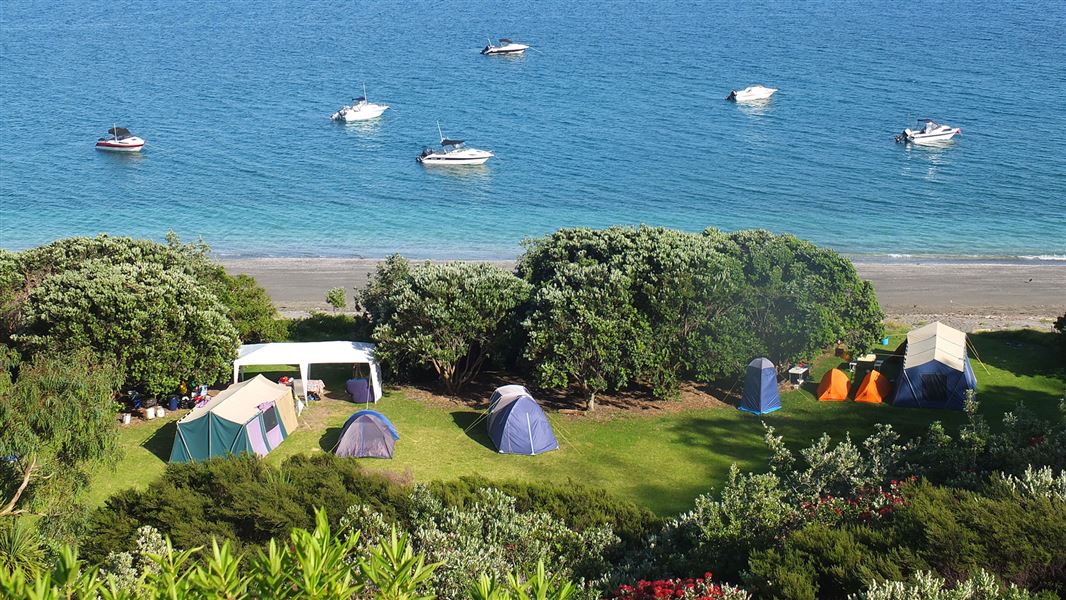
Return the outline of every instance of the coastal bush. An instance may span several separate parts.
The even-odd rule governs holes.
[[[932,423],[924,436],[913,439],[906,446],[898,472],[919,475],[937,483],[979,490],[994,473],[1022,476],[1027,469],[1045,467],[1058,471],[1066,469],[1066,397],[1060,402],[1057,418],[1041,419],[1021,402],[1003,416],[1000,427],[992,429],[978,411],[978,402],[971,397],[964,403],[968,419],[955,436],[948,433],[940,422]]]
[[[113,392],[121,377],[115,365],[99,359],[87,350],[60,355],[39,354],[19,366],[17,378],[12,381],[9,363],[0,368],[0,468],[0,519],[9,519],[14,515],[34,514],[42,533],[51,539],[68,539],[81,516],[80,493],[87,486],[89,469],[98,464],[112,462],[117,458],[118,449]],[[0,351],[0,356],[11,356]]]
[[[97,353],[118,359],[129,378],[128,384],[153,394],[173,391],[181,380],[213,381],[231,358],[238,341],[255,342],[283,339],[286,330],[264,290],[249,276],[230,276],[209,258],[209,249],[204,244],[183,244],[171,233],[165,245],[148,240],[106,236],[69,238],[17,253],[0,253],[0,334],[27,354],[75,345],[91,347]]]
[[[486,361],[502,352],[501,342],[508,339],[516,321],[516,312],[529,296],[529,285],[509,272],[492,265],[482,263],[412,264],[394,256],[379,267],[369,286],[359,293],[357,303],[369,316],[377,346],[376,355],[388,365],[409,365],[432,369],[447,391],[453,394],[478,374]]]
[[[94,562],[103,561],[110,553],[129,548],[141,526],[151,525],[181,548],[195,547],[213,535],[239,551],[248,546],[260,546],[295,527],[310,527],[313,523],[313,507],[320,507],[339,518],[351,504],[368,504],[394,521],[405,512],[397,509],[407,498],[407,492],[381,476],[363,472],[354,461],[339,459],[329,453],[309,457],[301,455],[290,458],[279,468],[266,465],[253,456],[241,456],[194,463],[168,465],[164,474],[141,491],[128,490],[110,497],[104,506],[93,513],[81,549]]]
[[[744,231],[726,234],[711,228],[699,234],[643,226],[635,228],[615,227],[602,230],[561,229],[545,237],[528,241],[516,269],[534,287],[534,302],[525,324],[529,341],[525,355],[543,385],[582,387],[581,378],[600,385],[598,391],[637,382],[649,385],[657,397],[676,395],[679,381],[686,379],[712,381],[736,377],[753,356],[766,356],[782,367],[797,359],[807,358],[840,339],[854,352],[864,352],[883,334],[882,315],[871,285],[862,281],[849,261],[836,253],[788,235],[776,235],[763,231]],[[617,357],[592,354],[593,363],[580,368],[593,374],[575,378],[581,355],[564,358],[565,368],[540,363],[557,347],[573,350],[600,340],[606,345],[629,344]],[[586,290],[591,286],[607,287],[610,293]]]
[[[286,339],[291,341],[302,342],[341,340],[366,340],[371,338],[369,321],[364,317],[345,314],[330,314],[322,312],[314,312],[308,316],[285,321]]]
[[[883,334],[883,315],[871,284],[860,279],[852,263],[832,250],[820,247],[791,235],[776,235],[764,230],[737,231],[724,238],[717,230],[709,229],[704,234],[723,241],[717,245],[720,251],[738,260],[743,271],[744,285],[737,286],[736,316],[746,325],[743,329],[731,328],[731,332],[743,334],[733,343],[748,350],[750,356],[766,356],[781,368],[798,360],[809,360],[822,349],[839,340],[845,342],[854,354],[864,354]]]
[[[520,511],[540,511],[548,513],[572,529],[579,531],[607,525],[623,541],[623,551],[634,551],[642,547],[645,538],[656,533],[661,526],[661,519],[645,508],[638,506],[631,501],[617,499],[599,489],[589,487],[573,481],[557,484],[516,481],[491,481],[483,477],[466,476],[457,480],[427,483],[427,488],[447,506],[468,509],[478,501],[480,489],[496,488],[515,500],[515,508]]]
[[[843,598],[861,592],[868,581],[903,581],[925,570],[954,581],[987,570],[999,579],[1033,591],[1062,592],[1066,574],[1066,556],[1060,551],[1066,541],[1066,503],[1039,496],[1012,495],[995,497],[923,483],[906,490],[907,502],[888,518],[870,523],[854,523],[832,526],[813,521],[787,538],[779,547],[753,552],[748,565],[750,589],[757,594],[785,598]]]
[[[532,572],[540,562],[551,576],[580,579],[584,588],[595,584],[587,579],[602,577],[610,565],[605,559],[606,549],[619,543],[609,527],[599,526],[576,532],[544,511],[520,511],[513,497],[491,488],[477,490],[473,504],[464,507],[448,506],[423,486],[417,485],[410,495],[410,512],[406,519],[413,548],[439,565],[431,577],[432,587],[440,598],[464,598],[470,581],[479,573],[500,579],[515,571]],[[354,506],[347,513],[346,526],[369,533],[376,531],[382,533],[386,519],[367,506]],[[380,540],[371,533],[363,542],[374,544]]]
[[[334,311],[346,308],[347,303],[346,293],[344,287],[335,287],[328,290],[325,298],[327,303],[333,307]]]
[[[874,582],[865,592],[848,596],[849,600],[1030,600],[1040,598],[1051,600],[1058,597],[1051,594],[1031,594],[1027,591],[1012,584],[1002,585],[992,574],[980,569],[976,574],[952,584],[930,572],[919,572],[911,582],[891,581]]]
[[[141,491],[127,490],[114,495],[92,514],[80,549],[94,562],[104,561],[109,553],[125,550],[133,544],[140,526],[152,526],[180,547],[194,547],[212,535],[239,550],[249,546],[259,546],[294,527],[309,527],[313,520],[312,507],[321,507],[340,518],[352,505],[366,505],[390,523],[411,530],[410,489],[378,474],[363,471],[355,461],[318,453],[312,457],[300,455],[289,458],[279,467],[272,467],[253,457],[244,456],[168,466],[164,474]],[[479,501],[481,488],[495,487],[513,499],[515,510],[521,513],[536,511],[550,514],[554,520],[577,532],[618,525],[631,550],[640,547],[643,536],[656,530],[658,521],[651,513],[628,502],[619,501],[598,490],[577,485],[555,486],[517,482],[495,483],[480,478],[430,483],[427,489],[446,506],[466,511]]]
[[[571,264],[560,267],[552,279],[541,284],[531,299],[529,315],[523,323],[528,339],[524,357],[531,366],[537,381],[543,386],[558,388],[576,387],[584,395],[587,410],[594,410],[596,394],[606,390],[622,388],[638,377],[644,365],[654,358],[647,356],[650,331],[646,320],[642,318],[633,305],[629,290],[630,281],[627,276],[597,264],[586,265]]]

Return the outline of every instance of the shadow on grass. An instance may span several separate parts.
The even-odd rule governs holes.
[[[142,447],[146,449],[159,459],[165,463],[169,461],[176,433],[177,433],[176,421],[170,421],[158,429],[146,440],[142,443]]]
[[[332,452],[338,443],[342,427],[328,427],[319,439],[319,445],[320,449],[327,453]]]
[[[468,437],[483,446],[495,452],[497,450],[487,432],[487,421],[483,418],[484,412],[460,411],[450,413],[454,423],[463,430]]]
[[[1000,331],[975,333],[968,336],[970,356],[984,363],[1010,372],[1016,375],[1066,377],[1066,353],[1060,334],[1030,330]],[[975,366],[975,370],[980,374],[980,367]]]

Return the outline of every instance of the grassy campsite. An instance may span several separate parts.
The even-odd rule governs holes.
[[[709,408],[668,407],[664,410],[615,411],[600,417],[548,413],[560,439],[561,451],[531,458],[498,455],[487,435],[483,417],[485,407],[442,397],[427,403],[425,391],[408,387],[390,387],[376,409],[385,413],[402,433],[394,460],[363,459],[363,467],[372,471],[386,471],[403,481],[435,481],[476,475],[496,480],[572,482],[595,487],[666,516],[685,510],[696,496],[722,484],[732,463],[746,470],[758,470],[768,456],[762,423],[772,426],[792,445],[803,446],[825,433],[833,437],[870,435],[877,423],[888,423],[907,436],[922,434],[933,419],[955,428],[966,419],[959,411],[898,410],[889,405],[868,405],[852,402],[817,402],[813,383],[782,395],[783,410],[763,416],[748,415],[725,403]],[[981,412],[994,424],[1021,399],[1033,410],[1048,419],[1055,415],[1066,382],[1053,335],[1027,331],[976,334],[970,338],[976,351],[989,362],[974,360],[982,391]],[[96,505],[123,487],[142,488],[164,470],[171,451],[175,416],[143,422],[122,431],[123,460],[114,470],[105,469],[94,476],[90,496]],[[314,374],[325,378],[329,392],[323,400],[311,404],[301,416],[301,427],[265,459],[278,467],[291,455],[330,452],[346,419],[356,409],[343,391],[350,368],[325,366]],[[828,352],[812,364],[814,380],[842,361]],[[896,327],[884,352],[888,353],[904,340],[905,330]],[[280,365],[263,371],[273,379],[293,372]]]
[[[569,591],[556,597],[631,599],[644,582],[700,586],[704,598],[874,597],[888,589],[926,590],[975,585],[991,598],[1013,585],[1034,593],[1066,594],[1057,553],[1066,543],[1066,316],[1045,330],[962,331],[938,322],[899,324],[886,319],[873,288],[844,256],[796,238],[762,231],[687,233],[658,228],[564,229],[531,242],[513,270],[486,263],[419,263],[392,256],[355,292],[353,312],[283,319],[254,278],[226,274],[201,246],[106,237],[74,238],[0,258],[5,339],[0,395],[0,473],[6,500],[0,510],[0,584],[19,588],[57,560],[76,561],[81,576],[54,587],[72,597],[94,597],[103,581],[131,597],[151,597],[176,577],[192,597],[226,585],[250,597],[289,597],[327,569],[304,559],[323,552],[335,560],[328,573],[442,598],[499,597],[471,595],[471,580]],[[880,382],[864,403],[853,398],[875,371]]]

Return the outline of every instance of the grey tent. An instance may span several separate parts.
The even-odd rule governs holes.
[[[398,433],[388,418],[381,413],[373,410],[360,410],[350,416],[342,428],[334,453],[339,456],[389,458],[393,457],[395,441],[399,439]]]
[[[343,427],[335,451],[335,455],[343,457],[352,457],[393,458],[395,441],[399,440],[399,435],[389,419],[379,412],[372,410],[361,410],[351,415]]]

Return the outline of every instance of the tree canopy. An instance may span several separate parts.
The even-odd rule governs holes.
[[[283,338],[285,329],[267,295],[250,276],[230,276],[208,257],[209,250],[204,244],[183,244],[171,234],[166,243],[102,235],[92,238],[68,238],[18,253],[0,252],[0,341],[7,341],[26,354],[84,346],[117,361],[129,383],[151,393],[169,392],[186,378],[209,382],[225,373],[240,341],[257,342]]]
[[[410,365],[432,369],[448,391],[454,392],[477,375],[487,359],[500,349],[500,343],[509,337],[517,309],[528,298],[529,285],[509,272],[486,263],[460,263],[411,265],[401,258],[393,258],[381,265],[371,283],[358,297],[360,307],[369,314],[379,357],[394,366]]]

